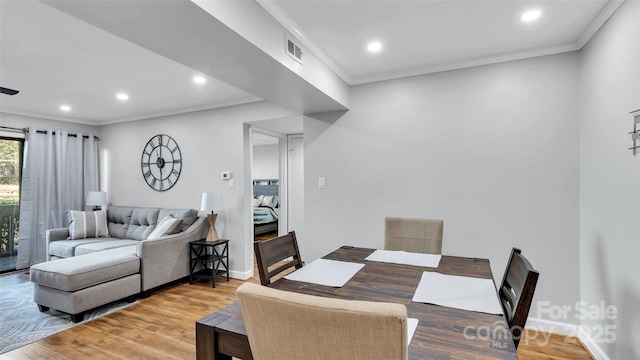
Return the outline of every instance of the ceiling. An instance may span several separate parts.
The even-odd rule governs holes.
[[[260,4],[293,33],[312,51],[349,84],[355,84],[536,56],[580,49],[621,3],[601,0],[583,1],[506,1],[360,0],[286,1],[257,0]],[[195,71],[37,1],[0,1],[0,86],[21,90],[16,96],[0,95],[0,110],[4,112],[99,125],[257,101],[257,97],[209,77],[204,85],[192,82]],[[542,15],[538,21],[524,24],[519,18],[523,12],[533,8],[541,9]],[[366,43],[375,39],[382,43],[383,50],[373,55],[366,51]],[[115,99],[116,92],[127,92],[130,98],[125,102]],[[64,103],[72,109],[65,113],[58,108]]]
[[[300,35],[302,41],[310,43],[310,48],[326,55],[348,83],[355,84],[484,64],[580,49],[595,31],[601,26],[620,3],[603,0],[552,1],[451,0],[447,1],[425,0],[359,0],[335,1],[327,0],[269,1],[257,0],[273,15],[291,27],[292,33]],[[526,23],[520,20],[521,14],[534,9],[541,11],[541,17],[536,21]],[[382,51],[371,55],[365,46],[374,39],[383,45]]]
[[[251,95],[205,75],[206,84],[193,83],[193,77],[200,74],[185,66],[154,53],[37,1],[4,1],[0,2],[0,86],[20,90],[16,96],[0,95],[0,104],[2,111],[14,113],[91,124],[101,124],[133,120],[260,100]],[[118,92],[126,92],[130,100],[123,102],[115,99]],[[67,114],[59,109],[60,104],[68,104],[71,109]]]

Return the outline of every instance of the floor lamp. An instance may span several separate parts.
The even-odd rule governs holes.
[[[202,194],[201,211],[211,211],[211,214],[208,214],[209,227],[209,231],[206,240],[209,241],[215,241],[219,239],[219,237],[215,227],[215,224],[217,216],[216,211],[223,211],[222,194],[218,192],[206,192]]]

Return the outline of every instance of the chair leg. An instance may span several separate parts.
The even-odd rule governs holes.
[[[40,312],[45,312],[49,310],[50,309],[49,307],[38,304],[39,305],[37,305]]]

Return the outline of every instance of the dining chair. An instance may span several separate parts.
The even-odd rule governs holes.
[[[336,299],[279,290],[247,282],[237,289],[237,293],[252,355],[255,360],[318,360],[335,359],[404,360],[408,359],[407,332],[407,310],[404,304]]]
[[[296,236],[294,230],[285,235],[264,241],[254,241],[254,248],[256,261],[262,285],[270,285],[272,277],[292,267],[296,269],[302,268],[303,264],[297,242]],[[287,258],[293,258],[289,262]],[[276,268],[270,268],[275,264]]]
[[[525,325],[532,302],[539,274],[522,254],[520,249],[513,248],[505,272],[499,291],[499,298],[516,347],[517,348]]]
[[[443,220],[439,219],[423,219],[413,218],[385,217],[385,243],[384,248],[387,250],[398,250],[421,253],[434,254],[442,254]]]

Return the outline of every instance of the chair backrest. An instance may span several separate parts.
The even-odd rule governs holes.
[[[518,347],[519,341],[526,322],[533,298],[539,274],[522,254],[520,249],[513,248],[505,272],[499,291],[500,302],[501,302],[506,319],[513,337],[516,348]]]
[[[421,219],[409,218],[387,217],[385,220],[385,250],[398,250],[421,253],[438,254],[442,254],[443,220],[437,219]]]
[[[293,231],[285,235],[264,241],[254,241],[254,248],[256,261],[262,285],[267,285],[271,283],[271,278],[276,275],[292,267],[300,269],[303,265],[295,234]],[[271,266],[279,262],[283,262],[274,269],[268,270]],[[291,257],[293,261],[282,261]]]
[[[407,309],[403,304],[335,299],[278,290],[252,283],[245,283],[238,288],[237,293],[253,357],[256,360],[320,360],[333,359],[404,360],[408,357],[407,334]]]

